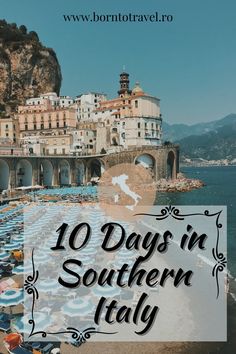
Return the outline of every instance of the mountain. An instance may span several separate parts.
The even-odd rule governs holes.
[[[15,109],[18,104],[22,104],[27,97],[36,97],[40,94],[46,92],[56,92],[59,94],[62,79],[60,66],[56,55],[53,49],[44,47],[39,40],[37,33],[33,31],[28,32],[26,27],[22,25],[18,27],[16,24],[9,24],[4,20],[0,20],[0,111],[10,111]]]
[[[216,129],[201,135],[191,135],[177,141],[180,145],[181,155],[182,157],[193,158],[202,158],[208,160],[216,160],[225,159],[232,160],[236,158],[236,119],[225,119],[225,124]]]
[[[181,124],[173,124],[171,125],[167,123],[163,122],[163,137],[165,141],[171,141],[173,142],[178,141],[182,139],[191,135],[201,135],[207,133],[211,131],[215,131],[215,132],[220,128],[225,126],[230,125],[235,122],[236,122],[236,114],[230,114],[225,117],[221,119],[212,121],[210,122],[202,123],[198,123],[193,125]]]

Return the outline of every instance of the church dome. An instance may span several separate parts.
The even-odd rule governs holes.
[[[132,94],[138,94],[142,93],[143,94],[144,93],[142,88],[140,86],[139,82],[137,82],[136,81],[135,86],[132,91]]]

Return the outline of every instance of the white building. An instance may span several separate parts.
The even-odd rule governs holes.
[[[52,106],[54,107],[59,106],[59,98],[55,92],[50,92],[52,93],[48,93],[42,94],[38,97],[30,98],[26,100],[26,105],[35,106],[37,106],[45,104],[46,101],[49,101],[51,105]]]
[[[73,104],[74,103],[74,99],[69,96],[60,96],[59,98],[55,92],[50,92],[52,93],[46,93],[42,94],[38,97],[30,98],[26,100],[26,105],[35,106],[39,106],[44,104],[47,102],[49,102],[50,103],[52,107],[59,107],[66,108]]]
[[[70,154],[77,155],[83,155],[92,154],[96,152],[96,130],[93,130],[89,128],[81,128],[83,129],[78,129],[75,131],[71,132],[72,136],[72,143],[70,151]]]
[[[107,98],[105,94],[102,93],[90,92],[76,97],[75,102],[77,110],[77,115],[78,121],[94,121],[96,120],[96,116],[94,114],[94,110],[98,108],[101,101],[106,101]]]
[[[74,103],[74,99],[69,96],[60,96],[59,101],[59,106],[65,108],[69,107],[70,106]]]
[[[105,126],[110,126],[110,143],[111,147],[118,147],[127,149],[136,146],[157,146],[161,144],[161,133],[162,119],[160,111],[160,102],[159,98],[146,94],[137,82],[133,90],[129,90],[129,75],[126,73],[122,73],[120,81],[120,90],[118,91],[119,97],[111,100],[101,101],[94,113],[96,121],[97,120],[105,123]]]

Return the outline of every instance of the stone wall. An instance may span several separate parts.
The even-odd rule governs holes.
[[[100,163],[105,170],[115,165],[123,163],[135,163],[135,160],[141,155],[148,155],[153,159],[154,163],[153,173],[156,181],[162,178],[170,178],[175,179],[179,170],[179,147],[176,145],[169,145],[153,148],[146,147],[141,149],[137,149],[130,151],[124,151],[117,153],[106,155],[87,156],[83,157],[65,156],[45,156],[41,157],[33,156],[0,156],[0,169],[5,170],[4,174],[4,178],[8,178],[8,183],[5,181],[1,181],[1,175],[0,173],[0,189],[3,189],[1,185],[8,185],[8,188],[14,188],[18,186],[21,178],[23,183],[30,180],[30,185],[42,184],[42,174],[40,170],[41,164],[47,164],[47,167],[51,176],[52,186],[56,186],[60,184],[59,171],[62,165],[67,166],[69,173],[67,183],[73,185],[77,184],[76,172],[78,168],[78,164],[83,165],[84,169],[84,183],[90,181],[91,177],[91,168],[93,162]],[[22,166],[22,170],[24,170],[24,174],[20,171],[20,166]]]

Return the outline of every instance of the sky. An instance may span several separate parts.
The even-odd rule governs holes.
[[[61,90],[62,95],[76,96],[84,92],[95,91],[107,93],[109,98],[116,97],[119,84],[119,75],[122,71],[125,64],[126,71],[130,74],[131,88],[138,81],[145,92],[160,98],[163,119],[169,123],[184,123],[191,124],[219,119],[231,113],[236,113],[236,23],[235,19],[236,7],[236,0],[230,0],[223,1],[209,0],[200,1],[194,0],[87,0],[41,0],[37,2],[30,0],[1,0],[1,8],[0,17],[11,23],[24,24],[29,29],[37,32],[42,43],[55,50],[61,67],[63,79]],[[156,12],[173,16],[173,22],[136,23],[132,22],[120,23],[64,22],[63,14],[90,14],[94,11],[98,14],[151,14]]]

